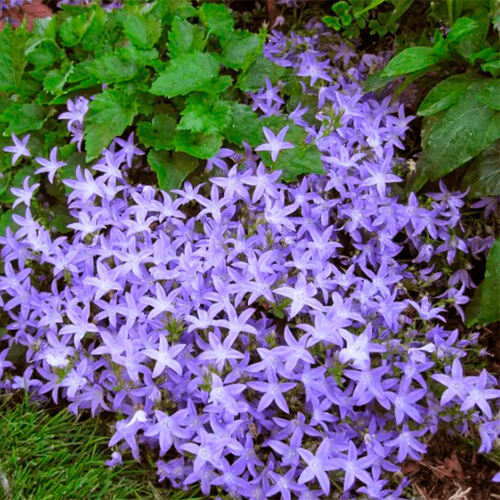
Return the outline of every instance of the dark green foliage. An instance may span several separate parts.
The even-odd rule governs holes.
[[[402,87],[431,72],[440,80],[428,91],[420,105],[417,114],[424,117],[422,128],[422,154],[417,166],[417,177],[411,187],[418,190],[428,180],[436,180],[468,163],[465,176],[472,185],[471,196],[483,194],[500,195],[498,175],[493,167],[491,155],[476,161],[471,161],[490,148],[495,148],[494,144],[500,137],[500,81],[497,76],[497,63],[500,58],[498,37],[491,23],[493,12],[487,11],[488,1],[472,2],[461,2],[461,9],[455,6],[460,2],[450,2],[447,17],[452,23],[447,36],[443,37],[438,30],[434,35],[432,46],[408,47],[393,57],[377,77],[368,82],[367,89],[373,90],[398,77],[405,77]],[[461,14],[468,14],[457,18]]]
[[[499,305],[500,289],[500,239],[497,239],[491,249],[487,260],[485,278],[481,284],[475,291],[473,299],[466,310],[467,316],[467,322],[468,326],[481,325],[500,321],[500,309]]]
[[[333,14],[322,17],[325,24],[337,31],[341,32],[346,39],[351,39],[358,38],[363,30],[368,29],[370,34],[376,34],[379,36],[384,36],[389,33],[395,34],[399,26],[399,21],[411,6],[414,0],[342,0],[334,3],[331,7]]]
[[[267,75],[275,82],[283,71],[263,57],[262,50],[265,34],[236,29],[232,12],[222,3],[204,2],[197,8],[188,0],[157,0],[147,5],[140,1],[126,1],[124,8],[107,12],[97,2],[87,6],[65,6],[50,19],[37,20],[31,33],[24,26],[14,29],[8,26],[0,35],[0,136],[9,137],[11,133],[31,135],[29,144],[33,158],[21,160],[18,166],[10,167],[8,155],[1,155],[0,171],[3,175],[3,192],[8,193],[18,177],[15,173],[24,166],[32,165],[35,156],[47,156],[54,145],[60,146],[68,141],[65,123],[57,121],[57,116],[64,111],[67,100],[81,95],[92,98],[85,120],[84,150],[86,162],[93,161],[114,138],[135,129],[140,149],[156,152],[147,157],[158,159],[165,150],[184,154],[171,156],[175,161],[155,161],[154,169],[162,187],[177,187],[198,162],[186,161],[183,169],[182,161],[190,157],[205,159],[215,154],[226,140],[239,148],[247,137],[247,125],[255,129],[249,136],[262,138],[257,117],[246,104],[241,104],[244,91],[255,90],[264,84]],[[159,164],[176,169],[171,175],[159,172]],[[250,120],[251,124],[245,124],[241,117]],[[9,143],[2,140],[2,148]],[[9,204],[5,197],[1,202]]]

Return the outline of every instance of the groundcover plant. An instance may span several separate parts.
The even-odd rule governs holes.
[[[119,466],[125,453],[140,461],[148,448],[156,454],[159,479],[181,489],[197,483],[204,494],[228,494],[238,498],[400,498],[407,481],[398,471],[407,458],[419,459],[426,451],[426,440],[442,425],[465,434],[472,426],[480,430],[481,452],[490,452],[499,434],[497,379],[483,368],[486,352],[477,342],[478,334],[461,328],[468,291],[475,286],[468,271],[494,243],[485,223],[494,213],[495,199],[484,199],[485,221],[467,225],[462,192],[450,192],[442,182],[439,191],[417,197],[399,187],[409,165],[398,157],[410,119],[401,105],[363,94],[360,83],[373,68],[383,65],[383,57],[365,55],[361,58],[317,24],[310,24],[311,36],[274,32],[264,47],[265,56],[297,73],[303,98],[301,103],[285,103],[277,81],[250,95],[254,108],[276,125],[263,127],[264,142],[239,152],[224,148],[206,163],[212,178],[198,186],[187,182],[171,193],[135,182],[129,173],[145,160],[132,137],[115,139],[91,168],[76,168],[76,179],[65,180],[72,233],[61,235],[32,216],[31,207],[39,186],[30,177],[13,194],[25,213],[13,216],[16,225],[0,240],[3,272],[0,278],[3,334],[0,367],[3,390],[28,389],[32,397],[67,404],[71,412],[109,413],[116,419],[109,465]],[[293,140],[300,132],[321,158],[323,173],[312,173],[288,185],[264,165],[293,155],[298,175],[303,144]],[[51,183],[61,165],[56,150],[50,158],[37,158],[38,170]],[[61,119],[85,124],[86,102],[76,99]],[[30,137],[17,137],[6,152],[30,161]],[[21,350],[25,360],[24,372],[13,365],[10,355]]]

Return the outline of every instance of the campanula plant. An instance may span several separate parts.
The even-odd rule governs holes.
[[[398,156],[409,122],[402,106],[363,93],[360,85],[372,66],[383,63],[380,57],[357,56],[317,25],[314,36],[272,34],[264,53],[275,62],[302,74],[298,80],[306,104],[285,102],[286,82],[271,82],[251,96],[254,107],[269,117],[259,143],[238,152],[225,147],[206,163],[211,179],[195,186],[188,182],[170,192],[133,182],[129,165],[146,159],[133,140],[113,140],[93,166],[76,168],[76,178],[65,180],[72,233],[61,236],[40,223],[31,210],[39,193],[31,177],[15,196],[24,212],[14,216],[17,226],[1,239],[4,272],[0,277],[3,335],[0,362],[3,389],[28,388],[33,397],[67,404],[72,412],[109,413],[115,417],[110,466],[118,466],[126,453],[140,461],[147,447],[156,454],[159,479],[180,488],[198,483],[204,495],[215,494],[257,499],[278,495],[284,498],[399,497],[407,481],[394,475],[407,457],[419,459],[426,450],[426,442],[442,423],[463,433],[478,427],[482,452],[490,452],[499,433],[497,379],[480,366],[484,354],[474,332],[463,334],[445,319],[462,316],[473,285],[469,260],[481,257],[494,241],[481,226],[463,224],[464,192],[449,191],[442,182],[439,191],[418,197],[397,189],[406,174],[404,161]],[[292,135],[299,132],[320,157],[323,173],[311,173],[288,185],[278,180],[281,172],[265,167],[293,154],[300,159],[302,143],[296,143]],[[16,373],[9,357],[13,348],[24,349],[26,370]],[[281,116],[288,105],[294,106],[290,119]],[[328,62],[328,53],[337,53],[337,60]],[[52,163],[46,175],[59,171]],[[484,208],[490,209],[493,201],[484,199]],[[18,142],[29,150],[30,142]]]

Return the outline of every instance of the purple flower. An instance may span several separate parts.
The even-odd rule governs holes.
[[[50,159],[48,160],[44,158],[38,157],[34,160],[43,167],[36,170],[34,174],[48,173],[48,178],[50,183],[53,183],[55,174],[60,168],[66,165],[66,163],[62,161],[57,161],[57,145],[51,149],[50,155]]]
[[[255,148],[256,151],[270,151],[272,161],[275,162],[277,158],[280,151],[282,150],[295,148],[295,145],[289,142],[284,141],[284,139],[289,127],[285,126],[280,131],[276,137],[268,127],[263,127],[263,131],[267,141],[267,143],[260,145]]]
[[[17,188],[11,188],[11,193],[17,198],[12,205],[12,209],[13,208],[22,203],[28,207],[31,205],[31,200],[35,192],[41,184],[36,183],[29,187],[29,181],[30,177],[29,176],[24,179],[23,184],[23,189]]]
[[[13,153],[11,164],[14,165],[21,156],[30,157],[31,154],[27,147],[28,142],[31,134],[27,134],[21,141],[13,132],[11,136],[14,146],[8,146],[3,148],[3,151]]]

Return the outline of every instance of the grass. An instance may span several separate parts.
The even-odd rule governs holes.
[[[16,403],[8,396],[3,396],[0,405],[0,500],[47,500],[70,499],[114,500],[141,499],[163,500],[200,499],[178,490],[157,486],[154,467],[124,459],[124,465],[111,470],[104,463],[111,456],[107,445],[110,434],[109,425],[98,419],[77,420],[75,416],[63,409],[56,410],[36,406],[26,398]]]

